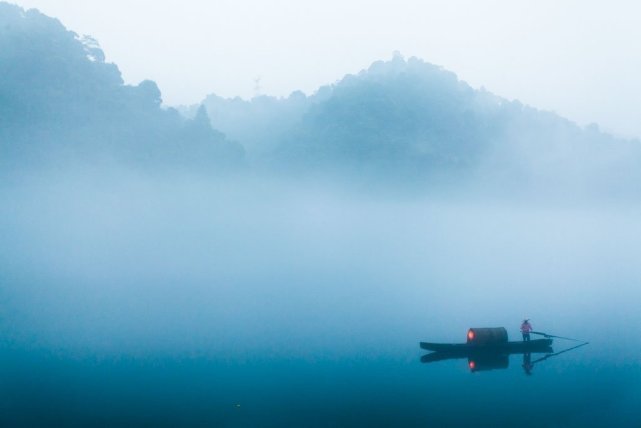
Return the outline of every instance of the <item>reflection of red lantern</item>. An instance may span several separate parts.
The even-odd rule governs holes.
[[[467,334],[468,341],[470,341],[474,340],[475,336],[475,335],[474,331],[470,329]]]
[[[470,360],[468,364],[470,369],[470,370],[474,370],[476,366],[476,363],[472,360]]]

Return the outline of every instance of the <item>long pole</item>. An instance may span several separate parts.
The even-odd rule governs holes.
[[[584,342],[581,340],[571,338],[553,335],[541,332],[532,331],[529,333],[534,334],[541,335],[547,338],[555,338],[573,341],[580,342]]]

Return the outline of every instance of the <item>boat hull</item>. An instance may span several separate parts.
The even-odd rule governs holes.
[[[464,355],[475,352],[514,353],[547,352],[550,348],[552,344],[552,339],[536,339],[536,340],[513,342],[494,343],[485,345],[478,345],[466,343],[458,344],[448,344],[424,342],[420,342],[420,347],[425,350],[443,353],[454,353]]]

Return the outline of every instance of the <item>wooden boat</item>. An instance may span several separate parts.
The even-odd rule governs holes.
[[[449,344],[425,342],[420,342],[420,347],[426,350],[435,352],[465,354],[473,352],[521,353],[534,352],[545,352],[552,346],[553,339],[535,339],[537,340],[524,341],[502,342],[482,344],[471,343]]]
[[[443,343],[420,342],[420,347],[425,350],[433,352],[421,356],[421,363],[432,363],[445,360],[456,359],[467,359],[469,370],[473,372],[508,368],[510,354],[523,354],[523,367],[525,371],[529,375],[534,364],[589,344],[586,342],[555,354],[551,346],[553,341],[550,337],[556,337],[569,340],[573,339],[539,333],[547,338],[525,341],[508,341],[507,330],[502,327],[494,328],[472,328],[468,330],[466,343],[449,344]],[[545,353],[545,356],[532,361],[530,356],[535,353]]]
[[[430,351],[464,356],[474,353],[503,353],[507,354],[518,353],[545,352],[551,352],[552,339],[549,338],[526,341],[508,341],[508,337],[507,330],[503,327],[496,327],[492,328],[470,328],[467,333],[467,343],[449,344],[425,342],[420,342],[420,348]]]

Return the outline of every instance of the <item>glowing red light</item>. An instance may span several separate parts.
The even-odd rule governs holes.
[[[476,366],[475,362],[471,360],[470,360],[468,364],[470,369],[470,370],[474,370]]]
[[[475,335],[474,331],[473,330],[469,330],[467,336],[470,341],[474,339]]]

